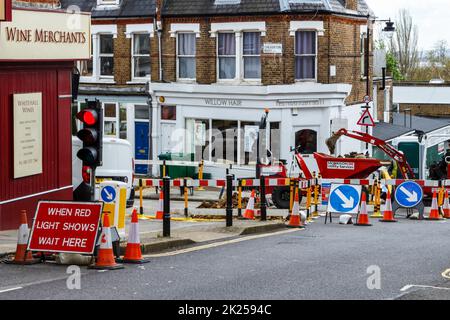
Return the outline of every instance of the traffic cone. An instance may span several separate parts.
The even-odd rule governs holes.
[[[361,202],[360,212],[358,216],[358,220],[355,226],[372,226],[369,222],[369,218],[367,213],[366,196],[366,195],[363,191]]]
[[[156,213],[155,219],[159,220],[163,220],[164,212],[163,214],[164,202],[164,194],[162,190],[161,189],[160,193],[158,209]]]
[[[118,260],[118,262],[127,263],[140,264],[149,262],[149,260],[142,257],[140,238],[139,231],[139,221],[137,211],[133,210],[129,232],[126,250],[123,259]]]
[[[389,190],[388,189],[386,199],[385,208],[383,214],[383,219],[379,220],[382,222],[396,222],[398,221],[394,219],[394,215],[392,210],[391,195]]]
[[[116,263],[114,256],[111,237],[110,223],[109,218],[109,214],[104,212],[104,221],[100,241],[100,247],[97,254],[96,261],[95,265],[89,267],[90,269],[111,270],[120,269],[124,268],[124,266]]]
[[[31,251],[27,251],[27,247],[29,238],[29,233],[30,231],[28,225],[26,211],[22,210],[20,218],[20,226],[18,230],[18,239],[15,256],[14,260],[5,261],[5,263],[11,264],[28,265],[39,263],[42,260],[38,259],[34,259]]]
[[[255,190],[252,190],[251,196],[247,205],[247,207],[243,216],[244,219],[250,220],[254,220],[255,218],[255,212],[254,208],[255,202],[255,197],[256,193]]]
[[[450,219],[450,204],[448,190],[446,190],[445,193],[445,197],[443,207],[443,217],[446,219]]]
[[[441,220],[440,213],[439,215],[439,210],[437,202],[437,195],[435,190],[433,193],[433,194],[431,210],[429,215],[427,219],[426,217],[426,220]]]
[[[299,199],[298,190],[296,190],[295,193],[294,202],[291,215],[290,216],[289,222],[286,227],[293,228],[304,228],[300,214]]]

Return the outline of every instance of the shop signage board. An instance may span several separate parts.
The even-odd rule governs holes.
[[[91,51],[90,14],[80,13],[68,13],[60,11],[37,11],[21,9],[14,9],[12,12],[12,21],[8,22],[1,22],[0,27],[0,60],[12,61],[35,60],[86,60],[90,59]]]
[[[42,163],[42,93],[30,93],[28,94],[14,94],[13,99],[14,143],[14,179],[40,174],[43,172]]]
[[[99,229],[100,220],[102,212],[102,203],[61,202],[40,201],[38,205],[35,216],[30,236],[30,240],[28,246],[28,250],[34,251],[76,253],[83,254],[93,254]]]

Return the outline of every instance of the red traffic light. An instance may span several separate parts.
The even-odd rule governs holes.
[[[90,109],[85,109],[77,114],[76,117],[85,124],[89,126],[92,126],[96,124],[98,120],[98,114],[96,110]]]

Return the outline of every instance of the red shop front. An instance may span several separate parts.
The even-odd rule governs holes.
[[[75,60],[90,59],[90,16],[86,14],[72,14],[56,11],[12,9],[12,22],[0,22],[0,135],[1,139],[0,152],[0,230],[17,229],[21,210],[26,210],[30,221],[34,214],[39,200],[72,200],[71,112],[72,90],[72,72]]]

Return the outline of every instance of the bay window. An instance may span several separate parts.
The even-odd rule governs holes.
[[[317,50],[317,31],[297,31],[295,34],[295,76],[296,80],[316,80]]]
[[[150,77],[151,70],[150,61],[150,37],[149,33],[137,33],[133,35],[132,64],[133,74],[133,78],[138,79],[146,78]]]
[[[260,55],[261,51],[261,47],[260,32],[243,32],[243,53],[244,75],[244,79],[261,79],[261,59]]]
[[[178,33],[178,44],[177,48],[178,62],[178,79],[196,79],[196,33]]]
[[[234,33],[218,33],[218,51],[219,79],[236,79],[236,38]]]

